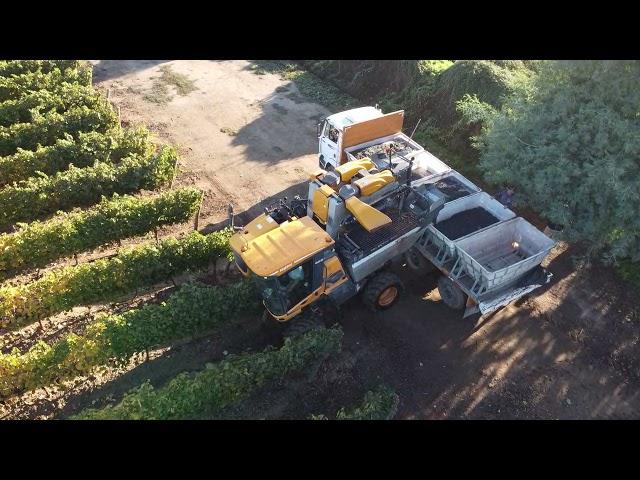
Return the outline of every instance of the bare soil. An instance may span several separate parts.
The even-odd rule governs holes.
[[[232,203],[236,212],[242,212],[269,202],[273,198],[305,193],[303,182],[317,166],[317,148],[316,125],[320,118],[330,113],[325,107],[305,101],[294,84],[272,74],[257,75],[251,70],[252,62],[242,61],[95,61],[94,85],[109,93],[111,101],[120,108],[123,124],[146,124],[156,135],[158,141],[178,145],[181,156],[175,186],[190,185],[203,189],[206,195],[201,215],[201,225],[215,225],[227,218],[227,206]],[[172,99],[165,104],[150,101],[146,98],[162,76],[161,68],[167,68],[192,80],[195,90],[183,96],[171,85],[167,85]]]
[[[640,309],[636,295],[607,268],[596,266],[578,269],[573,261],[582,252],[560,243],[545,262],[555,275],[550,285],[488,316],[462,319],[462,313],[448,309],[438,297],[436,274],[415,275],[400,260],[393,267],[406,284],[402,300],[389,311],[373,314],[364,309],[358,297],[345,304],[340,322],[345,333],[343,353],[325,364],[311,383],[304,374],[284,383],[263,388],[244,403],[222,413],[222,418],[308,418],[311,413],[333,416],[340,407],[358,404],[365,392],[384,382],[401,396],[397,419],[473,418],[478,419],[541,419],[640,418]],[[325,107],[307,101],[292,84],[271,73],[256,75],[248,61],[95,61],[94,81],[119,106],[124,124],[144,123],[152,128],[159,141],[178,145],[182,156],[176,185],[194,185],[205,190],[206,197],[199,227],[214,229],[225,224],[228,203],[232,203],[242,223],[282,196],[304,195],[308,173],[317,167],[316,121],[328,112]],[[252,318],[240,318],[223,332],[160,348],[133,360],[125,370],[106,368],[92,376],[79,378],[63,389],[47,388],[0,402],[0,418],[63,418],[82,408],[116,401],[129,389],[147,380],[160,386],[181,371],[199,369],[204,364],[247,349],[259,349],[279,341],[278,326]],[[171,84],[165,87],[169,99],[164,104],[148,100],[162,74],[161,65],[189,78],[196,89],[182,95]],[[64,322],[85,322],[86,311],[46,322],[44,332],[55,337],[57,328],[74,329]],[[1,343],[5,349],[13,342],[25,350],[39,333],[34,327]],[[175,234],[193,228],[187,225],[167,229],[163,234]],[[149,301],[145,296],[131,302]]]

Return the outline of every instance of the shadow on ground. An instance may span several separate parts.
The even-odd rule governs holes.
[[[170,60],[100,60],[94,64],[93,75],[93,81],[96,83],[120,77],[134,72],[152,68],[160,64],[169,62]]]
[[[262,115],[255,120],[242,127],[235,135],[232,145],[245,147],[245,154],[248,160],[263,162],[271,165],[276,164],[280,161],[317,153],[318,149],[318,142],[316,134],[316,126],[321,119],[331,114],[327,109],[310,100],[300,93],[294,82],[291,81],[279,87],[268,97],[258,104],[262,110]]]

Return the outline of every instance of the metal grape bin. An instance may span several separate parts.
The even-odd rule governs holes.
[[[540,264],[556,243],[520,216],[495,225],[455,242],[458,258],[451,272],[453,277],[458,278],[468,275],[473,283],[468,288],[477,296],[497,289],[517,279]]]
[[[445,249],[443,253],[447,255],[450,259],[455,256],[455,243],[456,243],[471,235],[475,235],[481,231],[489,228],[499,222],[508,220],[515,217],[515,213],[507,208],[484,192],[481,192],[460,198],[445,205],[438,215],[436,222],[427,228],[428,234],[431,236],[430,241],[439,249]],[[454,240],[450,239],[442,232],[438,228],[438,223],[447,220],[460,213],[473,209],[480,207],[494,216],[496,221],[491,225],[486,226],[470,232]]]

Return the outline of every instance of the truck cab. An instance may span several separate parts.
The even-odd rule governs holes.
[[[368,106],[337,113],[328,117],[318,124],[317,129],[317,133],[319,140],[319,166],[324,170],[330,171],[334,169],[342,163],[341,159],[343,150],[342,139],[345,127],[375,119],[383,116],[382,112],[376,108]]]

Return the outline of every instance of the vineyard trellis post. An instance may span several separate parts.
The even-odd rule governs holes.
[[[173,187],[174,182],[177,175],[178,165],[178,158],[176,157],[174,164],[173,172],[169,187],[169,189],[172,189]]]

